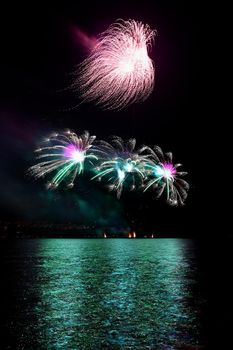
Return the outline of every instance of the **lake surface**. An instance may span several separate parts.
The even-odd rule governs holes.
[[[201,276],[195,242],[187,239],[26,239],[12,242],[2,246],[3,272],[1,276],[2,282],[1,342],[4,349],[79,349],[83,350],[128,349],[199,349],[203,343],[203,326],[202,322],[206,301],[202,291]]]

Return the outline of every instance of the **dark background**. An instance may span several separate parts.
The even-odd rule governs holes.
[[[216,198],[224,180],[218,176],[219,167],[217,153],[221,143],[220,129],[217,138],[213,137],[213,126],[219,99],[211,92],[222,88],[216,83],[223,66],[219,62],[215,64],[216,55],[223,56],[219,37],[220,15],[213,18],[210,6],[203,7],[203,2],[174,1],[108,2],[99,1],[94,4],[89,2],[67,1],[50,7],[40,4],[22,5],[9,4],[7,8],[1,11],[1,41],[0,70],[1,102],[0,107],[1,129],[0,147],[1,157],[0,187],[0,221],[22,220],[31,222],[38,221],[92,223],[101,228],[113,227],[124,230],[135,228],[143,235],[147,231],[166,236],[179,236],[200,238],[199,257],[204,293],[208,301],[205,322],[209,340],[218,348],[225,348],[231,333],[232,317],[232,290],[231,283],[232,269],[230,229],[224,229],[224,220],[219,224],[220,211],[226,209],[226,203]],[[27,168],[33,164],[33,151],[40,139],[51,131],[63,129],[68,127],[79,133],[86,129],[99,138],[107,139],[109,135],[118,135],[124,138],[136,137],[138,144],[160,145],[164,151],[173,151],[175,162],[184,164],[183,169],[188,172],[187,181],[191,184],[186,206],[179,208],[170,208],[162,200],[153,199],[152,193],[124,193],[119,202],[112,193],[108,193],[103,187],[84,178],[77,179],[75,188],[70,192],[62,190],[46,192],[43,181],[36,182],[25,174]],[[86,49],[80,43],[76,34],[77,28],[94,37],[107,28],[117,18],[141,20],[159,31],[150,57],[155,61],[156,73],[155,88],[151,96],[144,103],[130,107],[118,112],[99,111],[92,103],[72,109],[80,101],[68,87],[72,79],[73,68],[87,56]],[[217,119],[219,129],[224,121],[221,113]]]
[[[205,42],[206,38],[203,9],[198,3],[151,1],[132,3],[123,1],[109,2],[67,2],[53,7],[34,5],[10,7],[2,12],[1,71],[1,102],[0,111],[2,132],[0,141],[2,165],[0,180],[2,194],[0,215],[2,220],[51,221],[86,223],[102,227],[114,227],[118,229],[138,229],[139,233],[147,230],[162,235],[169,235],[193,237],[203,236],[203,230],[206,223],[205,235],[209,235],[206,211],[208,198],[203,170],[209,147],[204,130],[208,122],[209,115],[206,111],[206,92],[209,88],[206,77]],[[138,144],[159,145],[165,152],[172,151],[175,163],[182,163],[184,171],[188,172],[186,180],[191,184],[186,206],[179,208],[170,208],[163,198],[156,200],[151,192],[144,194],[138,193],[124,193],[120,202],[115,198],[114,193],[108,193],[103,185],[99,185],[84,178],[77,179],[75,188],[70,192],[61,189],[56,192],[49,193],[45,190],[44,181],[36,182],[25,174],[28,167],[35,163],[33,151],[42,137],[55,130],[70,128],[79,133],[86,129],[99,138],[107,139],[111,135],[118,135],[124,138],[136,137]],[[87,54],[86,48],[81,45],[77,35],[77,28],[93,38],[119,18],[127,19],[132,18],[147,23],[158,32],[150,57],[154,60],[156,75],[154,92],[143,104],[135,104],[121,111],[101,111],[91,104],[84,104],[74,109],[79,102],[78,97],[69,88],[75,67]],[[108,208],[112,208],[112,215],[109,214]]]

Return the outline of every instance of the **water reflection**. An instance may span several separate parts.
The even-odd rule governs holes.
[[[200,322],[198,315],[200,306],[198,302],[194,300],[193,285],[197,283],[196,276],[196,269],[192,242],[178,239],[134,240],[84,240],[47,239],[37,241],[38,246],[37,255],[41,261],[37,277],[38,294],[39,300],[33,309],[39,320],[37,326],[40,348],[53,349],[150,349],[175,349],[184,344],[197,344],[199,340]]]

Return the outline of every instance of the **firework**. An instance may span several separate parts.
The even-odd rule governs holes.
[[[36,178],[40,178],[52,173],[54,173],[52,180],[47,183],[47,188],[53,189],[59,186],[62,181],[66,182],[68,187],[73,187],[76,176],[81,174],[84,170],[84,165],[86,161],[92,162],[92,160],[97,160],[98,158],[94,153],[92,144],[95,139],[95,136],[90,136],[86,130],[81,136],[77,136],[75,133],[68,130],[62,133],[57,134],[53,134],[48,138],[44,142],[46,145],[34,151],[38,154],[37,159],[44,159],[44,160],[29,168],[29,173]]]
[[[88,58],[81,63],[77,71],[77,77],[73,84],[73,88],[79,91],[81,99],[86,102],[93,101],[99,106],[105,109],[121,109],[135,102],[143,101],[150,95],[153,90],[154,84],[154,68],[153,63],[148,54],[148,50],[151,46],[155,35],[155,31],[150,29],[150,27],[134,20],[118,20],[102,33]]]
[[[187,197],[187,192],[189,188],[188,183],[181,178],[183,176],[187,174],[186,172],[182,172],[177,169],[182,165],[180,164],[173,164],[172,157],[172,153],[166,153],[164,154],[160,147],[156,146],[154,150],[150,149],[151,156],[151,160],[147,162],[145,166],[147,170],[148,178],[146,183],[144,186],[144,191],[146,191],[150,188],[154,188],[157,192],[157,196],[160,197],[164,191],[166,194],[167,202],[171,205],[176,205],[180,204],[183,205]]]
[[[80,136],[68,130],[62,133],[52,134],[49,138],[45,139],[43,145],[35,151],[40,161],[35,165],[29,168],[29,173],[37,179],[53,173],[52,179],[47,183],[47,188],[54,189],[62,182],[66,183],[68,187],[73,187],[76,176],[81,174],[87,166],[87,164],[91,164],[91,169],[96,172],[92,179],[106,180],[108,184],[109,189],[115,191],[119,199],[123,189],[126,188],[132,190],[140,187],[144,189],[144,192],[151,188],[155,189],[158,198],[165,192],[168,204],[173,205],[184,204],[189,187],[188,183],[181,178],[188,173],[179,170],[182,164],[174,164],[172,158],[172,153],[163,153],[160,147],[156,146],[152,149],[146,145],[136,149],[136,139],[130,139],[125,142],[120,137],[114,136],[109,143],[105,141],[94,142],[96,136],[90,136],[89,132],[86,131]]]
[[[143,155],[144,147],[136,151],[135,149],[136,143],[136,139],[131,139],[125,142],[119,137],[114,136],[110,144],[104,141],[101,141],[97,151],[97,154],[99,151],[99,158],[102,158],[100,165],[96,167],[96,175],[92,179],[98,178],[100,181],[103,177],[108,179],[106,180],[111,183],[108,187],[112,190],[116,191],[118,199],[120,197],[124,186],[130,188],[130,190],[134,190],[137,183],[142,184],[143,180],[145,177],[145,164],[148,159],[148,155]]]

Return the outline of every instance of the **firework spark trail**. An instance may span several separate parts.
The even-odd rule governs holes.
[[[123,188],[129,186],[130,190],[135,190],[137,182],[139,182],[141,186],[143,181],[145,177],[145,164],[148,160],[149,155],[143,154],[145,147],[135,150],[136,143],[136,139],[131,139],[125,142],[119,137],[112,137],[111,144],[101,140],[99,147],[97,147],[97,154],[99,151],[99,159],[102,158],[101,164],[96,167],[96,175],[92,179],[98,178],[99,180],[107,176],[108,181],[112,184],[108,186],[110,190],[116,191],[118,199],[120,198]]]
[[[35,151],[38,155],[39,163],[29,168],[29,173],[36,178],[40,178],[48,175],[54,172],[52,179],[47,185],[47,188],[54,189],[63,181],[67,183],[69,187],[73,187],[76,176],[81,174],[84,170],[84,165],[88,163],[91,164],[91,169],[95,171],[95,175],[91,178],[100,180],[104,179],[111,185],[108,185],[109,189],[115,191],[119,199],[124,188],[133,190],[139,187],[143,188],[144,192],[153,188],[158,198],[165,192],[168,204],[173,205],[183,205],[186,199],[189,186],[187,182],[181,178],[188,173],[177,170],[182,164],[174,164],[172,158],[172,153],[163,153],[160,147],[156,146],[152,149],[146,145],[136,149],[136,139],[130,139],[125,142],[119,137],[113,136],[110,143],[103,141],[98,141],[92,146],[96,136],[92,136],[86,131],[82,136],[78,136],[73,132],[67,131],[59,134],[53,134],[48,138],[43,141],[47,144]]]
[[[68,187],[73,187],[76,176],[81,174],[84,170],[84,164],[87,159],[90,163],[93,160],[97,160],[98,158],[94,153],[94,149],[92,144],[95,139],[95,136],[90,136],[86,130],[83,135],[77,136],[75,133],[68,130],[62,133],[57,134],[53,134],[45,140],[46,146],[39,148],[34,152],[38,153],[37,159],[45,158],[46,160],[39,163],[29,168],[29,173],[36,178],[44,177],[50,173],[55,172],[55,174],[52,179],[47,185],[47,188],[53,189],[59,186],[62,181],[68,181]]]
[[[189,186],[187,182],[181,178],[183,176],[187,174],[187,172],[182,172],[177,170],[182,164],[173,164],[171,152],[164,154],[160,147],[155,146],[154,150],[150,149],[151,157],[150,161],[147,162],[145,166],[147,170],[148,175],[148,179],[144,187],[144,192],[152,187],[156,189],[157,193],[157,197],[160,197],[166,189],[166,196],[168,204],[173,205],[183,205],[187,197],[187,193]]]
[[[122,20],[118,20],[100,35],[99,39],[88,58],[81,63],[77,71],[77,77],[73,83],[72,87],[79,92],[81,99],[85,102],[93,101],[99,106],[105,109],[121,109],[135,102],[145,101],[153,90],[154,84],[154,68],[153,63],[148,54],[148,50],[152,45],[155,35],[155,30],[151,30],[149,26],[137,21],[131,20],[126,21]]]

